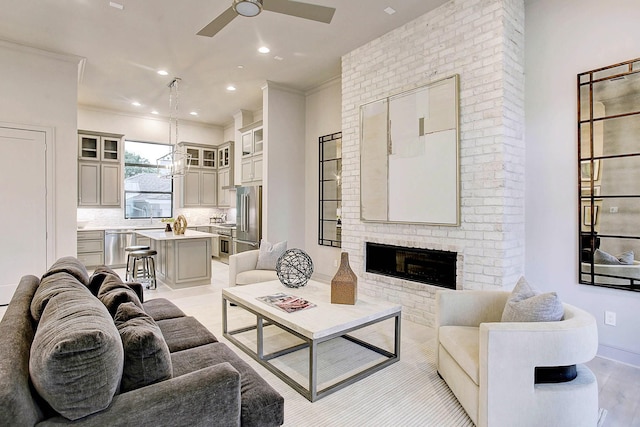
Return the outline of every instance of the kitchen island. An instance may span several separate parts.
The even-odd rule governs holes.
[[[135,232],[140,236],[150,238],[150,247],[158,252],[156,259],[156,278],[172,288],[181,288],[202,285],[207,285],[211,283],[211,274],[212,238],[218,235],[210,233],[188,230],[182,235],[177,235],[171,232],[152,230],[139,230]]]

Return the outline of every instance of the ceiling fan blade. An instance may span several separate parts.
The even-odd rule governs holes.
[[[237,15],[233,9],[231,6],[197,33],[197,35],[203,36],[212,37],[220,31],[236,17]]]
[[[265,10],[297,17],[325,23],[330,23],[332,19],[336,9],[334,8],[299,2],[298,1],[280,0],[263,0],[263,7]]]

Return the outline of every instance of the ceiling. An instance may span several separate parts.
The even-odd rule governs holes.
[[[233,0],[111,0],[124,8],[111,7],[110,0],[3,0],[0,16],[0,38],[34,47],[86,58],[78,90],[78,103],[83,106],[146,115],[155,109],[162,117],[169,114],[169,84],[174,76],[182,79],[179,88],[179,118],[221,126],[231,122],[233,114],[242,109],[252,111],[262,108],[262,87],[267,80],[301,91],[306,91],[340,75],[340,59],[342,55],[444,4],[448,0],[305,0],[305,2],[337,8],[332,23],[326,24],[266,11],[253,18],[238,17],[212,38],[195,35],[206,25],[230,6]],[[264,44],[272,50],[267,54],[259,54],[256,49]],[[156,74],[159,69],[166,69],[170,75],[163,76]],[[392,16],[384,12],[387,6],[396,10]],[[234,93],[226,90],[230,83],[238,89]],[[138,107],[132,106],[133,100],[142,104]],[[192,111],[198,112],[197,116],[188,115]]]

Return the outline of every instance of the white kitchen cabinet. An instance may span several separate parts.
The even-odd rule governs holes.
[[[182,207],[215,207],[217,203],[217,172],[204,169],[190,169],[183,178],[183,190]]]
[[[104,134],[81,131],[78,135],[78,206],[93,207],[121,207],[122,177],[122,168],[121,164],[122,156],[122,135]]]
[[[94,133],[83,133],[78,133],[78,155],[80,159],[118,163],[121,161],[122,145],[122,135],[117,135]]]
[[[262,120],[241,129],[241,143],[242,147],[241,166],[241,176],[242,184],[254,184],[259,183],[262,179],[263,149],[264,145]]]
[[[241,178],[243,184],[254,184],[262,181],[263,158],[262,154],[258,155],[255,155],[248,158],[243,158],[241,166]]]
[[[217,207],[227,207],[231,206],[231,202],[232,196],[230,188],[234,186],[233,179],[233,142],[230,141],[218,147],[218,180],[217,203]]]
[[[93,267],[105,264],[104,263],[104,231],[100,230],[93,230],[89,231],[77,231],[77,258],[87,267]]]

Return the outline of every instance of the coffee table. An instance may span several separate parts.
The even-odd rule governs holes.
[[[227,288],[222,290],[222,316],[224,337],[237,346],[309,400],[314,401],[349,385],[399,360],[400,356],[401,306],[360,295],[355,305],[330,304],[330,285],[312,280],[305,287],[292,289],[284,286],[278,281],[273,281]],[[372,365],[368,365],[361,370],[318,391],[318,344],[337,338],[343,338],[383,356],[381,361]],[[393,350],[389,351],[350,335],[349,333],[385,320],[395,318],[393,345]],[[309,367],[308,372],[308,387],[303,386],[271,362],[276,358],[308,348]],[[260,297],[275,294],[280,292],[295,295],[314,303],[316,307],[289,313],[256,299]],[[265,342],[264,327],[277,327],[302,340],[301,344],[264,354]],[[255,315],[256,324],[232,330],[228,329],[229,302]],[[233,335],[245,333],[256,330],[256,349],[252,349]]]

